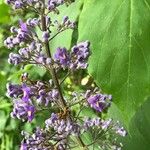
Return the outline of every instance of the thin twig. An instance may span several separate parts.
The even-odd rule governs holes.
[[[69,71],[65,76],[60,82],[59,84],[61,85],[66,79],[69,75],[70,73]]]
[[[68,106],[70,107],[74,106],[80,103],[85,101],[85,99],[81,99],[83,100],[80,100]]]

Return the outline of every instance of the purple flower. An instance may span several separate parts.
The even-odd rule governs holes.
[[[26,121],[28,120],[30,122],[33,120],[35,111],[35,107],[32,105],[21,100],[16,100],[15,102],[14,100],[14,105],[13,112],[11,114],[12,117],[15,118],[22,119],[20,120]]]
[[[71,52],[71,56],[72,60],[71,58],[70,68],[73,69],[86,69],[87,67],[87,61],[90,54],[89,52],[89,48],[90,44],[87,40],[86,42],[82,42],[78,44],[73,47]]]
[[[19,54],[11,53],[10,52],[8,62],[11,64],[17,65],[23,62],[21,61],[23,60]]]
[[[40,22],[39,19],[35,18],[31,19],[30,17],[27,21],[27,25],[33,27],[37,26],[39,23]]]
[[[34,92],[30,86],[29,88],[26,84],[20,85],[15,85],[10,83],[8,84],[7,85],[7,95],[13,98],[15,98],[20,97],[18,98],[22,97],[20,98],[25,102],[29,102],[30,100],[31,95],[32,97],[32,92]]]
[[[47,2],[48,6],[47,4],[48,7],[47,7],[49,11],[55,11],[56,10],[56,6],[57,8],[60,4],[61,5],[66,1],[64,0],[48,0],[48,4]]]
[[[27,144],[23,142],[21,144],[20,150],[29,150],[27,148]]]
[[[108,129],[108,126],[109,128],[112,123],[112,119],[108,119],[110,120],[104,120],[106,121],[103,120],[101,124],[103,130],[106,129],[104,130]]]
[[[36,132],[31,135],[29,133],[22,131],[22,133],[20,133],[24,136],[24,140],[22,141],[21,148],[23,148],[19,150],[30,150],[28,149],[35,150],[45,150],[52,149],[50,142],[49,145],[47,145],[49,141],[48,136],[50,136],[50,135],[45,133],[47,132],[42,129],[38,127],[37,127],[35,131]]]
[[[17,28],[13,26],[10,28],[11,33],[17,33]]]
[[[15,8],[16,9],[17,9],[21,8],[23,4],[22,3],[21,1],[15,1],[15,6],[14,4]]]
[[[58,119],[58,118],[57,114],[53,113],[52,113],[50,118],[45,121],[46,126],[48,129],[48,127],[53,125]]]
[[[54,55],[54,60],[57,62],[58,61],[62,67],[67,67],[69,65],[70,59],[69,53],[68,53],[66,48],[57,48],[56,53]]]
[[[40,104],[44,104],[45,106],[49,106],[47,105],[51,102],[54,102],[58,100],[58,91],[55,89],[49,90],[51,91],[47,91],[44,89],[40,89],[42,90],[39,90],[37,98],[37,103]]]
[[[22,57],[29,59],[30,57],[30,55],[29,48],[21,48],[19,51],[20,56],[24,56]]]
[[[46,128],[50,129],[48,128],[53,128],[56,132],[56,133],[60,134],[64,137],[66,137],[71,134],[75,135],[79,135],[80,131],[81,130],[80,125],[76,124],[78,123],[73,122],[70,120],[64,120],[59,118],[57,114],[53,113],[52,113],[50,118],[45,121],[46,127]]]
[[[84,130],[88,130],[90,127],[99,126],[101,125],[101,119],[97,117],[98,118],[91,118],[93,119],[89,118],[86,118],[84,121],[83,128]]]
[[[115,130],[116,134],[117,134],[124,137],[127,135],[127,131],[122,127],[120,125],[118,120],[116,124],[113,128]]]
[[[32,105],[27,105],[26,108],[28,121],[31,122],[33,120],[35,111],[35,107]]]
[[[87,100],[90,106],[96,110],[97,111],[101,112],[105,109],[110,106],[110,103],[111,97],[107,95],[97,94],[93,95],[91,95]]]
[[[26,23],[24,23],[21,19],[19,22],[21,30],[21,31],[26,32],[28,32],[29,31]]]
[[[9,82],[6,86],[7,90],[7,95],[10,97],[15,98],[19,96],[21,94],[22,94],[21,86],[19,85],[14,85],[10,83]]]
[[[122,127],[121,127],[117,129],[116,133],[120,135],[121,136],[125,137],[127,134],[126,130]]]
[[[29,87],[25,84],[22,85],[22,90],[23,94],[22,99],[23,101],[28,102],[30,101],[31,92],[31,88]]]

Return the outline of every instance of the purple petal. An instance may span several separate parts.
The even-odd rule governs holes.
[[[28,32],[29,31],[27,27],[27,24],[25,23],[21,20],[20,19],[19,23],[22,31],[24,32]]]

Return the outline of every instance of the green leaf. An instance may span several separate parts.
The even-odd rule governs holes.
[[[89,72],[94,78],[97,84],[102,88],[104,92],[111,93],[113,96],[113,100],[116,105],[123,116],[124,123],[128,124],[138,108],[144,101],[145,96],[149,95],[150,91],[150,54],[149,50],[150,42],[150,0],[114,0],[116,1],[108,0],[86,0],[84,4],[83,10],[80,16],[79,23],[79,41],[88,40],[91,42],[92,55],[90,61]]]
[[[92,109],[88,107],[84,107],[82,111],[81,112],[80,116],[83,117],[88,117],[89,116],[95,118],[93,117],[97,117],[97,115]],[[79,110],[80,110],[80,109],[79,108]]]
[[[129,130],[130,134],[125,138],[127,138],[125,142],[124,143],[124,150],[149,150],[150,144],[150,133],[149,135],[150,119],[149,115],[150,113],[150,98],[148,98],[146,102],[140,107],[132,119],[130,123]]]

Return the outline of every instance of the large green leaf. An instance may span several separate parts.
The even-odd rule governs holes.
[[[84,5],[79,21],[79,41],[86,40],[88,39],[92,44],[91,48],[92,50],[92,55],[90,61],[89,71],[96,81],[96,82],[104,91],[113,95],[113,99],[120,112],[121,112],[123,117],[124,123],[128,124],[131,118],[135,113],[137,109],[144,101],[144,97],[150,94],[150,50],[150,8],[150,0],[96,0],[85,0]]]

